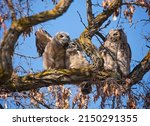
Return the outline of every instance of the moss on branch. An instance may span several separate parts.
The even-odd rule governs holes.
[[[25,76],[20,77],[16,76],[10,80],[7,84],[3,85],[0,86],[0,89],[4,89],[15,92],[16,91],[27,91],[33,89],[50,86],[51,85],[72,84],[73,84],[77,85],[86,80],[87,81],[93,84],[98,84],[102,81],[103,81],[107,78],[112,77],[118,79],[118,83],[126,83],[126,78],[122,79],[118,75],[114,74],[114,72],[102,70],[96,71],[98,70],[93,69],[93,66],[89,66],[89,67],[78,69],[70,69],[52,70],[48,70],[40,72],[34,74],[30,74]],[[150,50],[145,57],[143,59],[131,72],[127,78],[131,80],[129,84],[128,82],[128,85],[124,85],[125,87],[123,88],[128,89],[142,79],[145,74],[150,70]]]

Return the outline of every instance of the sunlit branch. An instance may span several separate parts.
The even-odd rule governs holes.
[[[128,76],[128,78],[129,78],[131,82],[128,84],[131,86],[134,84],[138,83],[149,70],[150,72],[150,50],[145,57],[143,59],[132,71]]]

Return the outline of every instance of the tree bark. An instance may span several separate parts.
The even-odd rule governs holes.
[[[143,77],[146,73],[150,71],[150,50],[145,57],[143,59],[132,71],[128,76],[128,78],[129,78],[131,82],[128,84],[131,86],[134,84],[138,83]]]
[[[77,85],[86,80],[87,81],[91,82],[89,83],[98,84],[102,81],[109,77],[113,77],[118,78],[118,82],[121,83],[126,83],[126,79],[128,79],[130,80],[126,86],[125,89],[128,89],[135,84],[137,84],[150,69],[150,50],[145,57],[143,59],[130,73],[128,77],[123,79],[123,80],[113,72],[104,70],[96,71],[91,68],[91,66],[85,68],[77,69],[72,69],[66,70],[68,69],[56,70],[48,70],[34,74],[30,74],[25,76],[20,77],[16,76],[11,80],[8,82],[7,83],[9,84],[2,85],[0,86],[0,90],[4,90],[5,89],[13,92],[18,91],[27,91],[33,89],[50,86],[51,85],[69,84],[73,84]]]

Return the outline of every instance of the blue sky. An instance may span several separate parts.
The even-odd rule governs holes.
[[[72,39],[77,38],[78,38],[84,29],[85,29],[83,25],[80,20],[79,16],[77,12],[78,11],[81,15],[84,23],[87,24],[86,17],[86,9],[85,0],[82,0],[78,1],[74,0],[74,1],[71,6],[66,13],[62,16],[54,20],[49,21],[33,27],[33,32],[30,37],[25,38],[24,40],[22,36],[21,35],[18,41],[19,45],[16,49],[16,53],[22,54],[28,56],[38,57],[35,44],[35,36],[34,34],[37,29],[42,27],[44,29],[49,32],[52,36],[57,32],[62,31],[68,32],[70,36]],[[150,34],[150,22],[148,25],[144,25],[141,23],[137,23],[135,28],[135,25],[131,26],[131,25],[127,20],[121,19],[120,22],[126,22],[121,24],[124,29],[124,30],[127,35],[128,41],[131,47],[132,53],[132,60],[136,60],[139,61],[145,56],[149,49],[145,46],[147,45],[145,44],[150,45],[150,43],[146,43],[142,36],[149,32]],[[31,59],[29,58],[21,58],[15,55],[13,61],[15,69],[17,65],[18,66],[22,66],[27,72],[35,72],[43,70],[42,63],[42,58]],[[50,9],[53,7],[52,3],[46,5],[40,0],[36,1],[34,0],[34,2],[32,2],[32,13],[34,14],[45,10],[46,9]],[[144,9],[140,8],[134,11],[136,11],[135,15],[133,17],[133,22],[136,22],[143,18],[148,18],[148,16]],[[118,20],[114,21],[112,21],[110,25],[105,29],[101,32],[105,34],[103,35],[107,35],[108,31],[113,28],[113,29],[117,27],[117,24]],[[149,71],[144,78],[144,80],[150,82],[150,73]],[[94,44],[98,47],[100,45],[98,41],[97,40],[93,38],[92,40]],[[95,13],[98,12],[102,12],[102,8],[94,8]],[[131,70],[136,64],[136,62],[132,61],[131,66]],[[0,37],[2,37],[2,31],[0,31]],[[112,20],[112,17],[110,17],[110,20]],[[47,0],[48,4],[50,2]],[[94,2],[98,0],[93,0]]]

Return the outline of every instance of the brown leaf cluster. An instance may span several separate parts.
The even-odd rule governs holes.
[[[107,9],[110,5],[112,1],[113,0],[103,0],[102,3],[102,7],[105,9]]]
[[[103,83],[102,81],[100,84],[97,84],[97,94],[101,96],[105,95],[107,97],[114,95],[114,96],[118,96],[122,94],[124,90],[123,89],[123,85],[118,84],[117,80],[114,78],[110,78],[106,79]]]
[[[124,11],[124,15],[126,19],[127,18],[128,19],[131,24],[132,22],[133,15],[135,11],[135,7],[131,5],[127,5],[127,7]]]
[[[136,109],[137,104],[136,101],[135,97],[131,94],[130,93],[128,94],[127,107],[129,109]]]
[[[54,99],[55,103],[55,108],[60,109],[68,109],[70,106],[69,101],[71,94],[71,90],[68,88],[66,88],[62,85],[58,86],[49,86],[48,89],[49,93],[52,94],[50,99]]]
[[[25,38],[29,36],[30,38],[30,35],[33,30],[33,28],[32,27],[28,27],[27,29],[23,31],[23,37]]]
[[[40,92],[37,90],[31,90],[29,94],[30,98],[31,105],[32,103],[34,106],[38,106],[40,102],[41,103],[44,103],[44,94]]]
[[[107,99],[110,99],[108,98],[113,97],[112,103],[112,107],[113,109],[115,105],[114,105],[116,102],[118,109],[120,106],[121,102],[120,98],[121,100],[121,97],[124,93],[124,88],[122,84],[119,84],[115,78],[109,78],[99,84],[96,85],[97,93],[94,97],[94,102],[98,102],[96,101],[101,97],[102,100],[100,104],[101,104],[101,108],[105,108],[105,106]]]
[[[0,94],[0,98],[5,99],[9,98],[8,97],[8,94],[5,92],[1,92]]]
[[[80,90],[75,96],[72,102],[72,108],[75,108],[76,105],[78,109],[87,109],[88,108],[88,104],[90,99],[89,95],[83,95]]]
[[[7,18],[7,14],[3,15],[0,14],[0,29],[3,28],[4,30],[4,34],[6,34],[7,30],[7,28],[5,22],[4,22]]]

